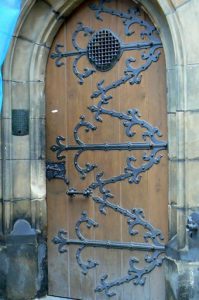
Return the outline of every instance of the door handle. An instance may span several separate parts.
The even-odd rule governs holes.
[[[72,187],[71,189],[70,187],[66,193],[68,195],[72,197],[74,197],[76,195],[83,195],[83,196],[88,198],[92,194],[92,190],[88,188],[81,191],[79,191],[76,189]]]

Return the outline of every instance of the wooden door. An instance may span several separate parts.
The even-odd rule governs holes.
[[[136,299],[151,300],[165,300],[164,270],[162,266],[168,227],[167,197],[167,142],[165,61],[163,48],[158,34],[147,14],[130,0],[102,1],[97,0],[83,3],[66,21],[58,33],[53,44],[47,67],[46,101],[47,113],[47,197],[48,219],[48,260],[49,294],[74,299],[94,300],[113,299],[132,300]]]

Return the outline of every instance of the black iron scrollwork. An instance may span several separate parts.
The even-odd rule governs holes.
[[[128,51],[137,50],[137,51],[149,49],[148,53],[142,52],[141,57],[145,62],[139,67],[134,67],[130,64],[136,61],[135,57],[131,57],[126,60],[126,68],[124,72],[125,75],[119,80],[113,83],[107,87],[106,92],[112,88],[114,88],[129,81],[131,85],[140,83],[141,79],[141,73],[147,69],[152,63],[158,60],[160,53],[158,49],[163,47],[161,41],[157,35],[157,29],[148,22],[141,18],[138,9],[131,9],[126,13],[121,12],[107,7],[103,5],[108,1],[100,1],[99,5],[93,4],[89,7],[96,12],[96,17],[101,20],[102,20],[100,15],[102,12],[122,18],[125,28],[125,34],[129,36],[133,35],[134,31],[129,29],[134,25],[137,24],[145,28],[140,32],[141,41],[125,43],[114,33],[108,29],[102,29],[97,32],[81,23],[80,22],[72,36],[72,42],[76,51],[61,52],[63,45],[57,44],[55,48],[55,53],[51,53],[51,58],[55,60],[56,66],[61,67],[64,63],[61,61],[63,57],[76,56],[73,63],[73,72],[78,77],[80,85],[84,83],[84,79],[93,74],[96,70],[103,71],[108,71],[115,65],[124,51]],[[96,69],[85,68],[84,72],[80,72],[77,67],[78,62],[81,57],[86,55],[89,61]],[[77,37],[80,32],[84,32],[87,35],[91,35],[91,37],[86,48],[81,48],[77,42]]]
[[[125,143],[117,143],[111,144],[107,143],[97,144],[85,144],[79,137],[78,132],[80,128],[85,128],[86,132],[96,130],[97,127],[89,122],[85,121],[85,117],[82,115],[80,121],[74,129],[74,138],[76,142],[76,145],[65,145],[60,142],[66,140],[60,136],[56,138],[56,144],[51,147],[51,150],[55,152],[58,160],[64,160],[65,156],[61,154],[66,151],[77,151],[74,157],[74,165],[76,169],[80,174],[81,178],[85,178],[86,174],[92,171],[98,165],[87,163],[83,168],[78,164],[78,160],[81,154],[86,151],[106,151],[125,150],[129,151],[136,150],[152,150],[149,156],[144,151],[143,160],[147,162],[138,167],[134,167],[132,162],[136,161],[136,158],[131,156],[127,160],[127,165],[124,174],[110,179],[108,183],[113,183],[120,180],[129,179],[129,182],[139,183],[141,178],[140,174],[150,169],[155,164],[159,163],[162,155],[156,156],[158,152],[167,148],[167,143],[158,139],[161,135],[161,134],[158,128],[154,127],[144,120],[140,119],[139,111],[136,109],[129,110],[128,113],[122,113],[101,108],[100,110],[97,106],[91,106],[89,109],[96,114],[96,118],[103,114],[105,115],[109,115],[122,121],[127,136],[132,138],[136,134],[133,130],[134,127],[138,125],[142,128],[146,129],[142,135],[142,141],[138,143],[134,143],[129,141]],[[91,187],[94,188],[94,182]]]
[[[117,294],[111,290],[113,287],[118,286],[131,281],[136,285],[143,285],[145,282],[145,275],[150,272],[158,266],[161,266],[164,258],[161,254],[165,253],[165,247],[161,242],[163,239],[162,233],[148,222],[144,218],[143,211],[140,209],[132,209],[131,211],[124,209],[117,205],[114,206],[111,202],[107,201],[102,204],[116,211],[126,217],[129,229],[129,233],[132,237],[140,233],[134,228],[138,225],[142,226],[146,231],[143,236],[143,242],[138,243],[134,242],[107,241],[101,240],[90,240],[84,237],[81,231],[81,226],[84,222],[88,228],[95,227],[93,228],[100,226],[96,222],[88,217],[87,212],[83,212],[80,219],[77,222],[75,228],[76,234],[78,239],[71,239],[67,238],[67,232],[61,229],[53,239],[53,243],[57,244],[59,252],[63,253],[67,251],[67,246],[72,245],[76,245],[81,246],[77,249],[76,256],[76,260],[85,276],[89,270],[98,266],[98,262],[93,259],[89,259],[85,262],[81,257],[81,252],[88,247],[94,247],[110,249],[125,250],[133,251],[135,250],[146,251],[145,259],[146,265],[140,268],[135,265],[138,265],[139,261],[136,257],[130,257],[129,264],[130,267],[126,275],[116,280],[111,281],[107,281],[108,277],[108,274],[103,275],[100,280],[100,284],[96,287],[95,291],[100,292],[104,291],[109,298]]]
[[[140,11],[138,7],[129,9],[127,13],[111,8],[105,6],[104,4],[106,3],[110,3],[113,1],[111,0],[99,0],[98,4],[91,4],[90,7],[96,14],[96,18],[101,21],[103,21],[102,16],[101,18],[101,13],[113,15],[122,19],[123,21],[125,32],[126,35],[130,36],[135,32],[132,30],[130,30],[130,27],[135,24],[139,24],[139,25],[144,27],[145,29],[141,34],[142,37],[146,36],[152,41],[157,41],[154,35],[153,37],[153,34],[157,32],[157,29],[146,21],[141,18],[140,17]]]
[[[101,277],[100,283],[95,290],[97,292],[104,292],[109,297],[116,295],[112,288],[131,281],[135,284],[143,285],[145,282],[145,275],[163,263],[163,256],[161,256],[165,250],[165,246],[160,242],[163,238],[162,233],[145,220],[141,209],[133,209],[130,211],[110,201],[113,196],[106,186],[120,181],[127,180],[131,183],[137,184],[140,182],[142,173],[148,170],[155,164],[160,163],[161,155],[157,156],[158,152],[167,148],[167,143],[160,140],[161,134],[158,128],[154,127],[146,121],[141,119],[138,110],[134,109],[130,110],[126,113],[108,110],[92,105],[89,109],[99,117],[104,114],[113,117],[122,121],[127,136],[131,138],[135,136],[134,127],[139,126],[144,129],[142,136],[142,141],[138,143],[131,142],[114,144],[86,144],[79,138],[78,131],[84,127],[87,133],[91,130],[96,130],[96,126],[86,121],[84,116],[81,116],[80,121],[76,126],[74,130],[74,138],[77,145],[65,145],[60,142],[66,140],[62,137],[57,137],[57,143],[51,147],[52,151],[56,152],[58,160],[66,158],[62,153],[70,150],[77,151],[74,157],[74,165],[81,176],[85,177],[87,173],[93,170],[97,166],[88,163],[83,167],[78,166],[78,158],[82,152],[90,150],[112,151],[117,150],[144,150],[143,159],[145,162],[139,167],[135,167],[133,164],[136,159],[132,156],[127,158],[127,164],[122,174],[109,178],[104,178],[103,172],[96,175],[96,180],[89,185],[85,190],[79,191],[74,188],[69,188],[67,192],[68,196],[81,195],[87,197],[91,197],[94,202],[99,205],[99,212],[105,215],[108,208],[126,217],[130,236],[138,235],[138,231],[135,228],[138,224],[147,230],[144,235],[144,243],[136,243],[132,242],[128,243],[113,241],[87,240],[81,233],[80,225],[86,223],[88,228],[99,226],[95,221],[89,218],[86,212],[83,212],[81,217],[78,221],[75,228],[78,240],[68,239],[64,232],[60,231],[52,241],[60,246],[58,248],[60,253],[66,251],[66,246],[72,245],[76,245],[80,246],[76,253],[76,259],[84,274],[86,275],[89,269],[96,268],[98,264],[95,260],[90,259],[86,262],[81,259],[81,252],[87,247],[95,247],[111,249],[120,249],[132,251],[138,249],[142,251],[147,251],[145,258],[147,266],[139,268],[135,265],[139,263],[137,257],[131,257],[129,261],[129,268],[127,275],[115,280],[108,280],[108,273]],[[95,197],[94,192],[97,188],[101,196]],[[148,243],[149,239],[153,243]],[[144,153],[148,150],[149,154]]]
[[[93,69],[86,68],[85,67],[84,72],[80,72],[78,69],[77,65],[81,57],[87,54],[87,49],[84,49],[79,46],[77,42],[77,37],[80,32],[84,32],[85,35],[91,35],[95,32],[90,28],[86,26],[85,26],[81,23],[79,23],[76,30],[75,31],[72,36],[72,43],[76,51],[66,52],[62,52],[61,50],[64,46],[60,44],[57,44],[55,48],[55,53],[51,53],[51,58],[54,59],[57,67],[60,67],[65,63],[61,62],[62,58],[72,56],[76,56],[73,63],[73,71],[79,80],[79,84],[83,84],[85,78],[89,77],[89,76],[95,72],[95,70]]]
[[[137,135],[133,127],[138,126],[144,129],[142,135],[142,141],[137,143],[132,142],[113,144],[86,144],[79,138],[78,131],[83,127],[87,132],[96,130],[96,126],[86,121],[84,116],[81,116],[80,121],[74,129],[74,138],[77,145],[65,145],[61,143],[65,140],[62,136],[57,138],[57,143],[51,147],[52,151],[56,152],[57,159],[61,160],[65,158],[62,152],[73,151],[77,151],[74,157],[74,166],[83,178],[97,166],[88,163],[83,167],[78,166],[78,158],[82,152],[90,150],[94,151],[97,150],[105,151],[124,150],[130,151],[135,150],[144,150],[143,157],[144,163],[139,167],[135,167],[133,163],[136,159],[132,156],[127,158],[127,164],[122,174],[109,178],[104,178],[103,172],[96,175],[96,179],[84,191],[79,191],[74,188],[69,188],[67,192],[68,196],[81,195],[87,197],[91,197],[94,202],[99,205],[99,209],[100,213],[105,214],[107,209],[111,209],[127,218],[129,233],[132,237],[139,232],[134,228],[139,225],[148,230],[143,236],[145,243],[128,243],[113,241],[87,240],[81,233],[80,225],[86,223],[88,228],[99,226],[95,221],[89,218],[86,212],[83,212],[81,217],[78,221],[75,228],[78,240],[68,239],[64,232],[60,231],[52,241],[60,246],[58,248],[60,253],[66,251],[66,246],[73,245],[79,245],[76,255],[76,259],[85,276],[89,270],[95,267],[99,264],[91,258],[86,262],[82,261],[81,254],[82,250],[87,247],[98,247],[110,249],[120,249],[132,251],[137,249],[152,253],[145,255],[145,261],[148,265],[140,268],[135,265],[139,263],[137,258],[131,257],[129,261],[129,269],[126,275],[116,280],[108,281],[108,275],[106,274],[100,278],[100,283],[95,290],[97,292],[104,292],[109,297],[116,295],[112,288],[131,281],[135,284],[143,285],[145,282],[145,275],[162,264],[164,258],[160,255],[165,251],[165,246],[160,242],[163,238],[162,233],[145,220],[141,209],[133,209],[130,211],[122,207],[111,202],[110,200],[113,196],[106,186],[121,181],[126,180],[130,183],[138,184],[140,182],[142,173],[148,170],[155,164],[159,163],[162,156],[156,153],[167,148],[167,143],[159,139],[161,134],[158,128],[154,127],[146,121],[141,119],[138,110],[132,109],[125,113],[107,110],[96,106],[90,106],[89,108],[99,119],[101,115],[108,115],[122,121],[127,136],[131,138]],[[101,196],[95,197],[94,192],[97,188]],[[153,243],[148,243],[149,239]],[[146,154],[147,149],[150,153]]]

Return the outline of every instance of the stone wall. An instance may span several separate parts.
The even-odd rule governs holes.
[[[65,19],[82,0],[24,0],[21,14],[3,70],[4,90],[4,103],[1,121],[1,141],[0,164],[1,170],[0,199],[0,216],[2,216],[0,224],[0,294],[3,299],[22,300],[27,300],[46,293],[46,271],[45,258],[46,248],[45,244],[47,223],[46,214],[45,155],[45,72],[48,55],[54,37]],[[199,139],[197,135],[199,124],[199,54],[198,30],[199,0],[138,0],[149,14],[160,32],[166,55],[168,98],[169,170],[169,197],[168,201],[169,215],[169,242],[167,248],[167,258],[165,266],[165,271],[167,282],[167,300],[181,299],[199,299],[197,279],[199,274],[199,258],[196,254],[198,247],[196,234],[192,239],[188,237],[186,230],[187,218],[191,212],[199,210],[198,198],[199,188],[197,177],[199,173]],[[29,134],[24,136],[12,136],[12,109],[24,109],[29,111]],[[20,231],[17,235],[12,232],[21,224],[26,224],[27,231]],[[13,276],[15,272],[19,278],[17,282]]]

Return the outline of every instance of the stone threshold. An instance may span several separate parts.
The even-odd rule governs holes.
[[[44,296],[46,297],[38,298],[33,299],[36,300],[73,300],[75,299],[67,298],[60,297],[48,296]]]

